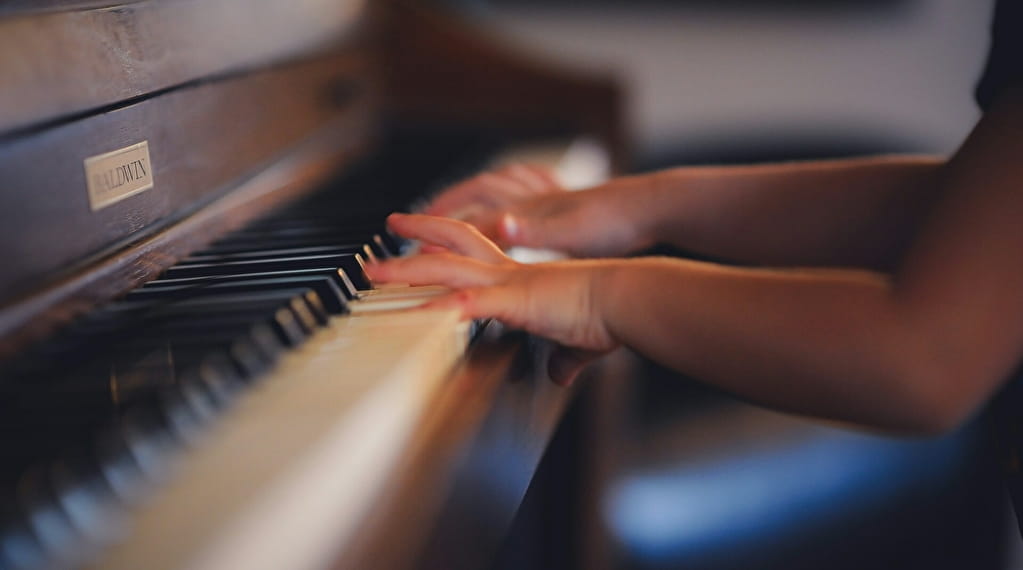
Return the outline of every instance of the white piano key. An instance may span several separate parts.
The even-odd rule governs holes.
[[[434,298],[451,291],[445,287],[431,286],[421,286],[411,287],[407,286],[402,288],[396,288],[380,289],[366,292],[371,294],[360,296],[360,302],[351,304],[349,309],[352,314],[360,314],[372,312],[401,310],[419,307]]]
[[[394,311],[338,317],[299,348],[285,356],[266,380],[241,397],[225,419],[214,426],[200,444],[177,461],[171,482],[157,492],[132,521],[126,540],[108,550],[95,566],[101,568],[291,569],[324,567],[344,545],[381,492],[388,474],[400,457],[415,425],[438,387],[459,362],[467,340],[468,325],[459,321],[457,311]]]

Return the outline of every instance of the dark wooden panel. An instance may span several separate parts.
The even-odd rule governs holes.
[[[94,255],[188,209],[193,209],[249,174],[340,112],[370,114],[366,81],[361,58],[348,54],[172,92],[131,106],[55,128],[5,144],[0,151],[0,254],[6,262],[0,273],[0,306],[37,286],[43,279],[78,266],[85,257]],[[148,140],[155,187],[95,212],[90,210],[83,163],[85,158]]]
[[[243,181],[227,195],[210,204],[199,212],[167,227],[163,231],[132,244],[124,251],[97,261],[81,271],[49,284],[0,308],[0,361],[17,353],[28,344],[45,337],[58,327],[98,305],[153,278],[166,268],[188,254],[290,200],[307,193],[334,176],[341,167],[364,153],[369,140],[366,135],[372,117],[367,114],[354,113],[339,115],[263,171]]]
[[[31,12],[26,1],[0,8],[9,13],[0,22],[0,134],[64,116],[110,105],[197,79],[283,61],[343,41],[352,32],[365,4],[364,0],[297,0],[283,3],[275,0],[151,0],[135,2],[35,2]]]
[[[552,384],[546,373],[550,346],[519,333],[505,334],[494,323],[486,338],[472,348],[463,367],[450,380],[432,405],[389,482],[388,490],[335,566],[339,568],[372,568],[379,569],[426,568],[484,568],[500,547],[540,461],[542,455],[575,391]]]

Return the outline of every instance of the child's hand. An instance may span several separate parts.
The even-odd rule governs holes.
[[[503,247],[520,246],[557,250],[578,257],[597,257],[618,256],[652,245],[632,213],[636,206],[637,195],[627,179],[620,179],[590,190],[575,192],[566,192],[544,168],[515,165],[497,171],[480,174],[446,190],[424,211],[428,214],[460,219],[476,227],[484,235]]]
[[[425,214],[463,219],[483,209],[502,209],[517,201],[543,195],[565,192],[565,188],[558,182],[553,172],[542,166],[519,164],[514,164],[499,169],[479,174],[445,189],[424,209]]]
[[[614,269],[615,261],[573,261],[530,265],[518,263],[505,256],[498,247],[470,225],[460,221],[429,216],[394,214],[387,220],[391,229],[400,235],[418,240],[446,251],[390,260],[369,266],[367,270],[372,280],[380,282],[401,282],[416,285],[443,285],[454,289],[451,293],[429,303],[427,307],[455,307],[461,310],[463,318],[495,318],[511,326],[554,340],[563,347],[552,359],[550,369],[553,380],[566,383],[574,377],[585,363],[617,346],[605,327],[599,311],[601,278]]]

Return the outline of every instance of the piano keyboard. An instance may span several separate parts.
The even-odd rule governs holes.
[[[144,511],[131,524],[131,539],[105,553],[99,565],[105,568],[314,568],[327,566],[373,504],[412,429],[437,384],[449,375],[465,348],[466,328],[454,312],[386,312],[334,317],[329,327],[280,360],[271,375],[251,390],[231,412],[231,420],[215,427],[183,461],[169,470],[173,481],[146,503]]]
[[[28,465],[41,466],[20,477],[0,538],[0,568],[92,566],[107,568],[317,568],[329,563],[365,516],[435,387],[457,366],[471,333],[452,311],[406,311],[442,291],[433,287],[373,289],[362,269],[367,260],[398,255],[404,245],[380,225],[387,208],[352,215],[334,194],[325,194],[226,237],[172,266],[159,278],[87,316],[4,372],[3,428],[20,432],[20,445],[10,450],[0,485],[11,486]],[[229,421],[213,421],[229,409]],[[65,372],[51,376],[56,362]]]

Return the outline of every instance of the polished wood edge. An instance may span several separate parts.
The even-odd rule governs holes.
[[[0,91],[0,135],[61,117],[94,110],[197,80],[298,59],[358,41],[366,0],[299,0],[290,3],[273,0],[149,0],[137,2],[73,5],[71,9],[36,12],[15,12],[0,18],[0,67],[3,71],[3,87]]]
[[[27,296],[13,300],[0,311],[0,361],[13,356],[29,344],[43,338],[81,314],[155,277],[182,257],[269,211],[310,191],[325,182],[345,164],[362,155],[371,143],[371,115],[352,114],[339,117],[267,168],[241,183],[232,191],[193,215],[169,226],[156,234],[126,245],[123,249],[100,260],[77,273]]]
[[[384,106],[398,121],[427,119],[440,122],[474,124],[531,135],[586,134],[598,138],[610,151],[615,171],[621,172],[627,165],[627,135],[624,125],[624,94],[620,82],[611,74],[586,73],[515,52],[494,39],[488,31],[455,15],[414,0],[386,0],[376,4],[374,14],[382,39]]]
[[[120,7],[152,0],[6,0],[0,7],[0,17],[36,15],[49,12]]]
[[[391,569],[472,567],[495,556],[547,445],[575,391],[556,386],[547,379],[545,364],[548,350],[535,348],[536,341],[520,334],[504,334],[495,323],[486,338],[472,347],[465,360],[429,406],[390,481],[387,490],[334,567]],[[485,510],[489,527],[486,537],[450,550],[450,540]],[[508,445],[516,460],[516,468],[500,475],[500,483],[485,475],[496,445]],[[504,496],[494,493],[493,485],[501,486]]]

